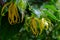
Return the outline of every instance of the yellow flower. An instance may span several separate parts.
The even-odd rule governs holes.
[[[37,35],[38,34],[37,25],[35,18],[33,18],[32,16],[31,21],[30,27],[34,35]]]
[[[12,24],[10,25],[15,24],[20,22],[20,18],[18,12],[16,5],[13,3],[11,3],[9,7],[8,13],[8,17],[9,23]]]
[[[4,16],[5,16],[3,12],[4,10],[11,2],[7,3],[2,7],[1,15]]]
[[[48,23],[43,17],[40,22],[40,35],[44,29],[47,30],[48,28]]]

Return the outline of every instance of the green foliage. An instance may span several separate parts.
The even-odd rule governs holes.
[[[23,22],[21,22],[17,24],[14,24],[14,25],[10,25],[8,21],[8,16],[7,15],[8,15],[8,7],[9,7],[9,5],[6,7],[3,12],[3,15],[5,15],[5,16],[3,16],[1,15],[1,11],[2,11],[3,6],[0,5],[0,38],[1,40],[60,40],[60,0],[47,0],[47,1],[45,1],[43,0],[43,1],[42,0],[39,0],[39,3],[36,4],[34,3],[35,1],[38,2],[38,0],[32,0],[30,1],[30,0],[13,0],[13,1],[12,0],[9,0],[9,1],[7,0],[6,2],[10,2],[10,1],[14,2],[16,5],[20,16],[20,21],[22,20],[21,18],[22,18],[22,16],[23,16]],[[31,28],[30,28],[31,26],[30,26],[32,23],[34,23],[34,22],[31,22],[31,19],[35,18],[37,21],[36,20],[37,28],[36,29],[38,30],[38,34],[36,35],[33,34],[33,32],[31,31]],[[44,21],[47,21],[48,24],[48,29],[47,30],[41,28],[41,23],[42,23],[42,25],[43,25],[44,22],[42,23],[42,18],[44,18]],[[44,28],[46,27],[46,23],[44,24]],[[41,33],[41,29],[42,29],[42,33]],[[24,15],[23,15],[24,12]],[[28,15],[31,14],[31,15]],[[40,21],[38,22],[38,21]],[[39,23],[40,22],[40,24]],[[23,12],[23,13],[22,12]],[[21,15],[22,14],[22,15]],[[42,26],[43,27],[43,26]],[[34,29],[34,28],[33,29]],[[40,33],[41,33],[41,34]]]

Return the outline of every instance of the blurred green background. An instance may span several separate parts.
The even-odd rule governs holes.
[[[0,0],[0,40],[60,40],[60,0]],[[19,24],[10,25],[8,19],[8,8],[9,4],[7,7],[6,6],[2,14],[6,15],[4,16],[2,16],[1,13],[2,9],[6,3],[9,3],[10,1],[15,3],[17,7],[19,15],[20,15],[20,20],[21,22],[22,12],[23,12],[25,16],[23,16],[24,18],[23,17],[23,22],[17,23]],[[36,37],[36,35],[32,35],[34,34],[32,33],[30,28],[29,27],[31,23],[29,25],[29,21],[32,19],[28,19],[29,17],[33,16],[35,18],[41,19],[44,18],[49,22],[48,30],[43,30],[41,35],[38,34]],[[26,30],[26,27],[28,27],[28,30]],[[28,23],[28,26],[25,24]],[[28,20],[28,22],[25,21]],[[38,29],[39,31],[39,28]]]

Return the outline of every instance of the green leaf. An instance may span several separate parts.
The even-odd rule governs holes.
[[[47,10],[42,11],[49,17],[47,18],[49,18],[54,21],[55,20],[57,20],[56,16],[52,14],[52,13]]]
[[[58,0],[56,3],[56,6],[59,10],[60,8],[60,0]]]
[[[56,7],[53,5],[44,5],[44,8],[51,9],[52,11],[56,11]]]
[[[19,2],[17,3],[16,3],[19,9],[23,10],[23,12],[26,8],[28,0],[16,0]]]

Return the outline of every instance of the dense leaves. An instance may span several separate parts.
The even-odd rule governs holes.
[[[60,0],[0,0],[0,40],[60,40]],[[14,23],[13,24],[13,25],[10,24]]]

